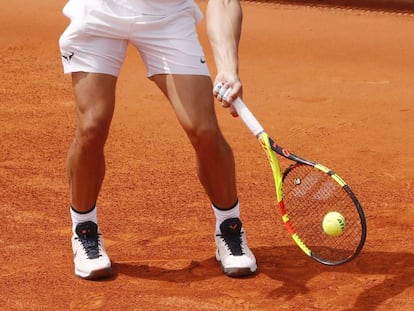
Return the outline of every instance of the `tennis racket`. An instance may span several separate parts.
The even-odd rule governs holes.
[[[278,205],[283,221],[292,238],[303,252],[320,263],[333,266],[347,263],[356,257],[362,249],[365,242],[367,229],[363,210],[357,198],[345,181],[330,169],[320,164],[295,155],[276,143],[267,133],[242,100],[238,97],[232,104],[240,117],[260,143],[267,155],[273,174]],[[327,234],[322,225],[325,217],[330,212],[340,213],[343,217],[339,234]],[[282,174],[276,155],[293,161]],[[220,85],[216,86],[220,90]]]

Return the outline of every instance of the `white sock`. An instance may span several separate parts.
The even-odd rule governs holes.
[[[85,213],[80,213],[75,210],[74,210],[71,206],[70,211],[72,222],[72,230],[73,234],[76,234],[76,226],[80,223],[91,221],[97,224],[97,209],[95,204],[94,207],[89,211]]]
[[[216,218],[216,232],[220,232],[220,227],[221,223],[227,219],[232,218],[240,218],[240,208],[238,200],[235,205],[232,208],[225,210],[218,208],[212,204],[213,211]]]

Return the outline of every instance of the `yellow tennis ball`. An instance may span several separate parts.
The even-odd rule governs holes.
[[[340,236],[344,231],[346,226],[346,222],[344,216],[338,212],[334,211],[333,211],[326,214],[323,220],[322,225],[323,230],[327,235],[332,236]]]

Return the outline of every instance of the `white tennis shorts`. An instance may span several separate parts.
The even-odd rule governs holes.
[[[203,18],[199,9],[193,1],[180,1],[184,5],[177,6],[177,11],[171,10],[171,4],[168,12],[164,12],[160,15],[148,14],[137,7],[140,1],[130,0],[69,0],[63,10],[63,14],[72,20],[60,38],[59,42],[64,70],[65,73],[82,72],[104,73],[109,75],[118,76],[125,57],[127,46],[129,42],[137,48],[147,69],[147,76],[152,76],[158,74],[179,74],[210,75],[206,62],[205,56],[197,35],[196,24]]]

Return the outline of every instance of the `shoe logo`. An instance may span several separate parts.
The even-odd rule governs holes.
[[[237,224],[232,224],[234,225],[229,225],[229,228],[232,230],[236,230],[238,226]]]
[[[199,61],[203,64],[206,63],[206,59],[203,57],[199,59],[201,60]]]
[[[70,52],[70,53],[63,54],[61,55],[63,59],[67,62],[70,62],[73,56],[74,56],[74,52]]]

